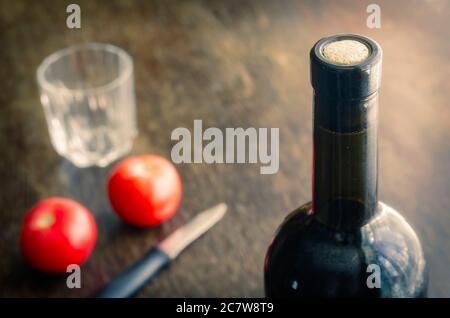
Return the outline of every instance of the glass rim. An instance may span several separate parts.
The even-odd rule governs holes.
[[[50,91],[54,94],[97,94],[101,92],[110,90],[119,86],[131,76],[133,71],[133,62],[131,56],[123,49],[114,45],[106,43],[91,42],[89,43],[72,45],[58,50],[47,56],[40,64],[37,69],[37,83],[43,88]],[[45,73],[51,65],[59,60],[63,57],[68,56],[78,51],[82,51],[85,50],[96,50],[109,52],[119,57],[119,59],[125,63],[124,70],[119,73],[118,76],[113,79],[106,84],[94,87],[82,88],[77,88],[57,87],[46,79]]]

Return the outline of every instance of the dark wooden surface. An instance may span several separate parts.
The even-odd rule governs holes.
[[[398,209],[416,229],[423,242],[430,270],[429,296],[450,296],[450,169],[450,111],[449,102],[450,10],[448,1],[376,1],[382,7],[382,28],[374,31],[366,27],[368,1],[182,1],[78,1],[82,10],[82,30],[70,30],[65,27],[67,1],[0,1],[0,181],[0,296],[88,296],[137,259],[159,239],[203,209],[221,201],[229,203],[229,213],[215,228],[193,245],[171,266],[143,289],[137,296],[263,296],[263,258],[272,234],[285,215],[311,198],[311,88],[309,82],[309,49],[320,37],[341,32],[363,33],[379,41],[384,50],[384,62],[380,117],[380,199]],[[170,133],[176,127],[192,128],[194,119],[202,119],[205,127],[280,127],[280,171],[274,175],[259,175],[259,165],[216,165],[186,164],[178,166],[184,182],[184,195],[181,207],[175,218],[159,228],[139,230],[125,225],[113,214],[105,195],[105,179],[110,168],[78,169],[59,157],[51,146],[35,82],[35,70],[45,56],[67,45],[88,41],[109,42],[126,49],[134,58],[140,134],[134,143],[133,154],[156,153],[169,157],[172,144]],[[99,228],[99,239],[92,257],[82,269],[82,288],[70,290],[65,286],[65,276],[49,276],[32,271],[22,260],[18,243],[20,224],[27,209],[40,199],[55,195],[72,197],[86,204],[96,216]]]

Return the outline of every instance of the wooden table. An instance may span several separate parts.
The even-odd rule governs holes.
[[[55,1],[26,2],[2,0],[0,6],[0,178],[2,182],[0,193],[0,296],[88,296],[137,259],[160,238],[190,219],[201,210],[221,201],[229,203],[229,213],[218,225],[193,245],[171,266],[143,289],[137,296],[237,296],[263,296],[263,259],[272,234],[285,215],[311,198],[312,118],[311,87],[309,81],[309,50],[320,37],[341,32],[363,33],[379,41],[384,50],[383,81],[380,114],[380,199],[400,210],[421,237],[430,269],[429,296],[450,297],[450,169],[450,110],[449,103],[450,9],[448,1],[378,1],[382,14],[382,29],[368,29],[366,7],[371,1],[207,1],[77,1],[82,11],[82,29],[73,31],[65,26],[67,2]],[[64,46],[87,41],[108,42],[126,49],[134,58],[140,133],[134,144],[132,154],[155,153],[170,157],[171,131],[177,127],[193,128],[193,119],[202,119],[204,127],[280,127],[280,171],[273,175],[260,175],[259,165],[183,164],[178,166],[184,182],[184,196],[179,212],[173,220],[158,228],[140,230],[124,225],[111,210],[105,194],[105,179],[111,167],[78,169],[57,155],[51,146],[35,80],[35,70],[45,56]],[[93,211],[98,222],[99,237],[94,253],[82,270],[82,289],[67,289],[64,276],[49,276],[32,271],[21,259],[18,240],[21,222],[28,208],[41,199],[50,196],[67,196],[81,201]]]

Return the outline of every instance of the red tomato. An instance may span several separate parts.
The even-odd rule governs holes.
[[[66,272],[68,264],[81,264],[85,262],[90,254],[94,247],[97,236],[97,228],[95,220],[92,214],[83,206],[77,202],[69,199],[59,198],[49,198],[40,202],[30,209],[25,218],[22,226],[21,239],[21,247],[23,255],[32,266],[44,272],[57,273]]]
[[[112,205],[117,214],[125,221],[136,226],[152,226],[160,224],[174,215],[179,205],[182,194],[181,178],[173,164],[164,158],[156,155],[145,155],[143,156],[131,157],[120,162],[115,168],[110,176],[108,183],[108,188],[109,198]]]

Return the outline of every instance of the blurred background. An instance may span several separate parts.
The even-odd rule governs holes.
[[[309,81],[309,50],[318,39],[331,34],[348,32],[364,34],[378,41],[384,50],[383,71],[379,121],[379,198],[401,212],[420,236],[428,262],[430,274],[429,297],[450,297],[450,168],[450,89],[450,0],[405,1],[75,1],[81,8],[81,29],[69,29],[66,25],[66,6],[74,1],[0,1],[0,209],[0,297],[64,297],[89,296],[127,266],[137,260],[152,245],[200,211],[222,200],[229,205],[229,212],[221,222],[184,253],[165,271],[138,293],[139,297],[263,297],[263,268],[264,256],[273,233],[286,214],[311,199],[312,135],[312,91]],[[134,59],[139,133],[131,154],[155,153],[169,158],[173,143],[169,135],[177,126],[192,129],[194,119],[203,119],[203,127],[280,127],[280,169],[276,175],[260,175],[259,165],[189,164],[177,165],[183,180],[184,191],[181,207],[173,219],[158,228],[138,230],[126,225],[113,213],[106,197],[105,180],[112,167],[79,169],[56,154],[51,145],[35,79],[36,68],[46,56],[65,46],[93,41],[110,43],[125,49]],[[99,237],[94,253],[82,269],[82,289],[67,289],[64,277],[41,274],[29,268],[20,256],[19,235],[21,222],[27,210],[40,199],[55,195],[70,197],[83,202],[95,215],[99,229]],[[366,26],[367,7],[371,2],[381,6],[381,29],[371,29]]]

